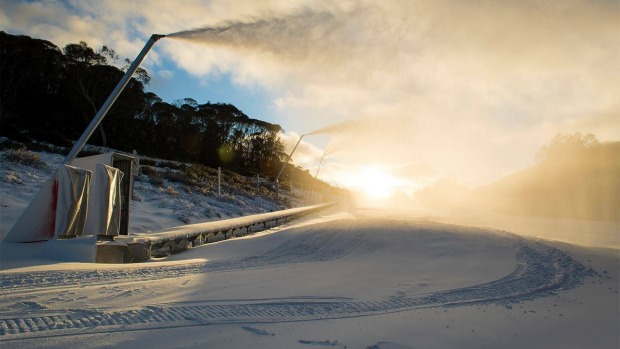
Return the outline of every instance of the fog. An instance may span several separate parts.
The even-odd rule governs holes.
[[[498,2],[368,0],[362,1],[240,1],[215,0],[208,2],[183,2],[148,6],[143,2],[116,1],[73,5],[99,19],[88,23],[68,15],[64,3],[6,4],[0,14],[5,27],[25,23],[28,14],[32,30],[62,38],[70,29],[88,35],[79,39],[99,38],[106,33],[121,45],[113,45],[122,56],[134,43],[127,38],[127,32],[172,33],[158,43],[146,63],[157,75],[161,56],[169,57],[178,68],[203,79],[227,73],[237,86],[259,86],[270,96],[271,120],[280,123],[287,132],[281,136],[290,151],[301,135],[305,135],[292,161],[315,172],[324,153],[319,178],[358,191],[363,201],[395,206],[422,205],[433,212],[464,213],[466,208],[503,214],[610,222],[615,220],[618,170],[613,159],[615,152],[595,164],[580,161],[573,167],[560,166],[540,168],[535,155],[558,134],[594,134],[601,143],[620,141],[620,38],[618,31],[620,4],[616,1],[569,0],[548,2],[511,0]],[[66,29],[54,31],[44,24],[51,19]],[[548,198],[552,204],[537,206],[538,198]],[[89,40],[95,47],[100,41]],[[606,204],[596,207],[597,200]]]
[[[431,168],[436,177],[453,177],[470,186],[482,185],[532,165],[536,151],[558,133],[594,133],[603,141],[620,139],[619,95],[620,43],[616,31],[618,3],[575,1],[561,4],[511,1],[496,4],[488,2],[477,4],[447,1],[429,3],[392,1],[366,2],[320,2],[316,5],[305,4],[296,8],[272,6],[263,11],[233,19],[217,21],[212,25],[173,33],[169,37],[198,44],[205,49],[224,52],[235,65],[202,59],[200,69],[230,69],[242,81],[257,81],[283,93],[274,100],[286,123],[295,120],[296,134],[329,135],[328,142],[339,149],[324,165],[326,179],[338,183],[338,172],[343,166],[351,168],[369,164],[384,165],[401,174],[409,167]],[[414,173],[409,176],[411,182],[424,183],[426,178],[416,178]],[[321,155],[315,155],[313,166],[317,166]],[[312,136],[303,142],[317,142]]]
[[[613,145],[584,157],[578,149],[568,149],[562,156],[574,159],[569,164],[556,161],[536,162],[536,153],[558,133],[592,133],[604,141],[620,140],[620,113],[615,96],[619,95],[620,49],[616,17],[605,11],[618,10],[618,4],[575,1],[561,4],[517,2],[471,4],[443,1],[431,4],[391,2],[338,3],[224,22],[217,25],[174,33],[170,37],[239,52],[266,60],[261,66],[289,80],[286,84],[277,78],[255,77],[271,84],[288,87],[288,94],[279,100],[280,106],[312,121],[302,123],[310,132],[299,131],[288,138],[289,149],[302,132],[306,137],[294,158],[297,164],[316,167],[322,156],[320,147],[311,146],[315,136],[327,137],[330,156],[322,162],[321,177],[354,190],[359,205],[418,208],[429,215],[468,224],[492,226],[550,238],[564,238],[581,243],[618,245],[617,232],[620,206],[611,193],[620,193],[618,181],[620,151]]]

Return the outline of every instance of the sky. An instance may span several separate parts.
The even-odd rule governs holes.
[[[322,155],[326,155],[318,177],[338,185],[363,188],[374,185],[377,198],[396,189],[410,193],[441,178],[451,178],[471,187],[483,185],[532,165],[537,151],[559,133],[592,133],[602,141],[620,141],[620,5],[619,1],[593,0],[537,1],[530,0],[474,1],[446,0],[362,0],[358,1],[274,0],[149,1],[97,0],[39,1],[0,0],[0,30],[49,40],[60,47],[83,40],[93,47],[110,46],[122,57],[134,58],[152,33],[173,34],[157,42],[143,64],[153,78],[148,88],[168,102],[189,97],[200,103],[214,102],[232,103],[253,118],[281,124],[289,151],[303,134],[307,133],[292,160],[315,174]],[[384,190],[377,189],[378,182],[389,183]]]

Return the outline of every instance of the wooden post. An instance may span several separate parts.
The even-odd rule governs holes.
[[[221,167],[218,167],[218,196],[221,196]]]

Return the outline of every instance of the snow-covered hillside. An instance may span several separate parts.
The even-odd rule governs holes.
[[[316,202],[320,199],[319,194],[298,190],[282,190],[278,199],[273,192],[265,188],[270,184],[263,179],[257,186],[257,179],[244,177],[234,173],[225,171],[222,176],[222,186],[221,195],[217,195],[217,172],[213,173],[213,169],[201,168],[203,177],[199,179],[190,179],[179,169],[190,165],[168,161],[141,157],[142,163],[140,173],[135,177],[133,196],[130,205],[131,215],[129,233],[148,233],[175,226],[274,211],[286,206],[295,207]],[[6,235],[23,210],[45,182],[58,168],[64,157],[56,153],[24,151],[13,157],[15,152],[9,149],[0,150],[0,239]],[[90,147],[91,150],[106,151],[110,150]]]

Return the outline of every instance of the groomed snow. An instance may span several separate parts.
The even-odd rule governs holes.
[[[86,257],[75,256],[92,238],[29,244],[0,243],[0,346],[4,348],[134,348],[138,347],[169,348],[512,348],[619,348],[619,250],[540,240],[491,229],[473,228],[434,222],[413,213],[339,206],[327,212],[310,216],[258,234],[214,243],[147,263],[127,265],[108,265],[74,262]],[[9,192],[7,181],[2,181],[3,203],[19,202],[22,191]],[[157,220],[158,208],[154,206],[149,219]]]

